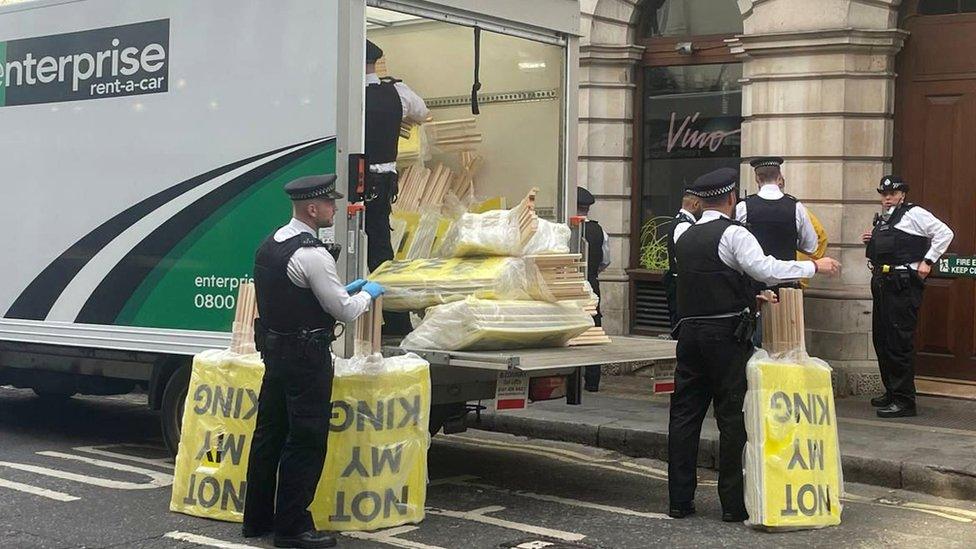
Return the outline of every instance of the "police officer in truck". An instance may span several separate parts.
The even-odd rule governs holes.
[[[873,301],[873,341],[877,356],[885,394],[871,400],[872,405],[878,408],[877,415],[882,418],[908,417],[917,415],[914,379],[914,356],[913,339],[926,278],[935,262],[945,253],[954,236],[953,231],[944,223],[922,207],[905,201],[910,186],[898,176],[890,175],[882,178],[877,189],[882,201],[882,213],[875,216],[873,230],[862,235],[862,241],[867,244],[866,253],[872,273],[871,286]]]
[[[312,501],[324,464],[331,411],[333,368],[330,348],[337,321],[350,322],[366,311],[373,300],[385,291],[379,284],[360,280],[344,287],[338,277],[335,260],[317,234],[319,229],[333,226],[337,200],[344,196],[336,190],[336,175],[327,174],[299,178],[287,184],[284,189],[293,202],[293,216],[288,224],[278,229],[263,242],[255,254],[254,281],[259,317],[255,324],[255,342],[266,367],[259,398],[258,411],[248,464],[243,531],[244,538],[257,537],[273,532],[275,547],[321,548],[334,546],[337,542],[331,533],[316,531],[307,508]]]
[[[678,287],[677,367],[675,373],[675,391],[671,398],[668,441],[669,515],[674,518],[683,518],[695,513],[694,498],[697,482],[697,460],[702,423],[712,401],[720,436],[718,489],[723,521],[739,522],[748,519],[744,501],[742,453],[746,440],[743,406],[746,389],[746,364],[754,350],[751,339],[755,318],[751,311],[757,298],[753,281],[773,285],[813,276],[816,272],[831,274],[839,273],[840,265],[835,259],[825,258],[814,261],[782,261],[764,253],[755,236],[733,218],[736,202],[734,169],[711,172],[697,179],[686,191],[701,199],[703,211],[699,219],[679,236],[675,244]]]

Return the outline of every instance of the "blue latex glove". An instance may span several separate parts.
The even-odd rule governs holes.
[[[362,288],[362,290],[369,294],[374,300],[385,293],[385,289],[377,283],[373,282],[367,282]]]
[[[347,285],[345,288],[348,294],[352,295],[353,294],[360,291],[367,282],[363,279],[356,279],[356,280]]]

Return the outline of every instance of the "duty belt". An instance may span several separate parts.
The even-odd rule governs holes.
[[[315,357],[330,353],[330,344],[338,337],[335,326],[331,329],[327,328],[310,329],[304,327],[292,332],[283,332],[270,329],[264,326],[258,317],[254,322],[256,350],[266,355],[281,359],[299,359]]]

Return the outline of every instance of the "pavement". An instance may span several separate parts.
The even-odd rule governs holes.
[[[877,417],[867,397],[846,397],[836,399],[840,445],[845,481],[925,493],[948,498],[976,501],[976,402],[936,397],[919,397],[919,417],[884,420]],[[599,393],[584,393],[583,405],[571,406],[559,401],[533,403],[525,410],[496,413],[489,411],[469,417],[468,427],[541,439],[567,441],[616,451],[626,455],[666,460],[669,397],[665,395],[652,396],[651,379],[632,376],[604,376]],[[703,427],[698,466],[715,469],[718,453],[718,430],[710,413]]]
[[[625,456],[618,452],[560,441],[534,440],[501,433],[471,431],[458,435],[433,437],[428,459],[427,515],[424,521],[373,532],[346,532],[340,536],[340,547],[351,549],[409,548],[414,549],[604,549],[747,547],[758,549],[841,547],[872,548],[972,548],[976,539],[976,503],[847,482],[841,525],[832,528],[771,534],[736,523],[722,523],[713,470],[701,469],[696,516],[676,521],[661,513],[667,509],[667,464],[655,459]],[[174,478],[173,462],[162,447],[158,416],[147,408],[145,396],[75,397],[62,402],[39,399],[30,392],[0,386],[0,549],[110,548],[114,549],[269,548],[271,538],[242,539],[239,524],[186,516],[168,510]]]

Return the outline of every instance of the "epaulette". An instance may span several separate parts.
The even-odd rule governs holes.
[[[325,243],[313,235],[306,233],[302,233],[299,243],[301,247],[326,247]]]
[[[387,76],[384,77],[380,78],[381,83],[391,84],[395,84],[403,81],[393,77]]]

